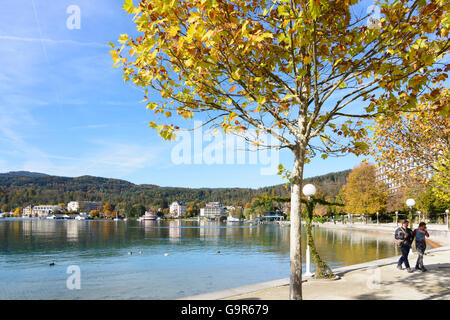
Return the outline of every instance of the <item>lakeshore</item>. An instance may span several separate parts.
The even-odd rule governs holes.
[[[427,239],[428,249],[424,258],[424,262],[428,271],[424,273],[417,271],[410,274],[403,270],[397,270],[396,265],[399,255],[388,258],[333,269],[333,272],[341,279],[335,280],[322,280],[304,276],[303,291],[303,299],[308,300],[369,300],[374,299],[393,300],[450,299],[450,232],[446,230],[444,225],[431,225],[429,231],[432,240]],[[233,288],[185,298],[187,300],[289,300],[289,278],[282,279]],[[319,225],[323,228],[342,230],[349,230],[360,233],[392,234],[397,224],[342,224],[327,223]],[[409,256],[410,263],[413,268],[418,255],[412,251]]]
[[[416,300],[431,299],[446,300],[450,299],[450,247],[431,249],[425,257],[425,261],[428,271],[424,273],[417,271],[410,274],[405,271],[396,269],[397,257],[380,260],[357,266],[345,268],[337,269],[335,273],[342,278],[336,281],[307,279],[303,286],[304,300],[370,300],[374,299],[391,300]],[[235,300],[287,300],[289,296],[289,284],[231,297],[228,299]],[[410,262],[413,266],[417,255],[413,253],[410,257]]]
[[[305,276],[303,286],[303,300],[421,300],[425,299],[440,300],[450,300],[450,247],[442,247],[429,250],[425,256],[425,265],[429,271],[425,272],[416,271],[410,274],[403,270],[397,270],[396,265],[398,256],[340,268],[332,270],[341,278],[337,280],[320,280]],[[289,278],[278,280],[256,284],[185,298],[187,300],[289,300]],[[414,252],[410,257],[410,262],[413,266],[417,256]]]

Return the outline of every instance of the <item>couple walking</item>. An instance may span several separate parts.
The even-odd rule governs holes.
[[[427,271],[423,264],[423,257],[426,247],[426,237],[429,237],[426,226],[425,222],[420,222],[418,228],[413,231],[409,228],[409,220],[404,220],[401,227],[398,228],[395,232],[395,240],[398,247],[400,247],[402,254],[398,262],[397,268],[402,270],[402,264],[405,264],[406,269],[409,273],[413,272],[410,267],[408,259],[408,255],[410,251],[414,238],[416,241],[416,248],[418,256],[415,268],[416,270],[420,270],[423,272]]]

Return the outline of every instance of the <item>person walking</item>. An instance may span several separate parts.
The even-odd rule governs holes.
[[[418,255],[418,256],[415,268],[416,270],[420,270],[424,272],[428,270],[424,267],[423,261],[423,257],[426,249],[426,240],[429,236],[425,222],[420,222],[418,228],[414,230],[414,236],[416,240],[416,248]]]
[[[410,267],[408,257],[414,238],[414,234],[412,230],[408,228],[409,224],[409,220],[404,220],[402,224],[395,232],[395,238],[397,246],[401,249],[402,255],[399,260],[397,266],[398,269],[402,270],[402,264],[404,264],[407,271],[409,273],[413,272]]]

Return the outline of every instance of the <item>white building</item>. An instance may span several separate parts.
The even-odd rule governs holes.
[[[65,210],[65,208],[57,205],[40,205],[38,206],[34,206],[32,209],[32,214],[33,216],[46,217],[49,215],[50,215],[57,211],[61,211]]]
[[[392,167],[387,167],[381,164],[377,164],[376,169],[376,179],[384,183],[390,193],[396,193],[400,188],[404,187],[412,176],[411,172],[414,171],[414,176],[419,177],[425,181],[431,179],[433,175],[432,168],[417,161],[413,159],[401,159],[395,163]],[[394,176],[388,172],[395,172]]]
[[[98,202],[86,201],[71,201],[73,202],[69,202],[67,207],[69,212],[78,212],[81,210],[88,213],[93,210],[97,210],[98,207],[102,205],[102,204]]]
[[[207,203],[205,208],[201,208],[200,211],[200,216],[210,218],[217,218],[226,214],[222,204],[219,202],[210,202],[208,203]]]
[[[179,201],[175,201],[170,205],[170,209],[169,212],[171,216],[178,217],[183,217],[186,212],[187,209],[185,204],[184,203]]]
[[[23,216],[31,217],[33,214],[32,209],[33,211],[33,207],[32,206],[28,206],[24,208],[23,211]]]

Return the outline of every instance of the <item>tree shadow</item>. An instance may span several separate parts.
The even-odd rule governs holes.
[[[428,297],[424,299],[431,300],[448,299],[450,292],[450,263],[439,263],[435,264],[425,265],[428,271],[424,272],[418,271],[417,270],[412,273],[407,273],[407,275],[400,280],[399,279],[391,281],[382,281],[381,284],[385,287],[395,287],[400,281]],[[382,299],[386,299],[386,290],[381,290],[383,291],[359,295],[355,299],[365,300]]]

